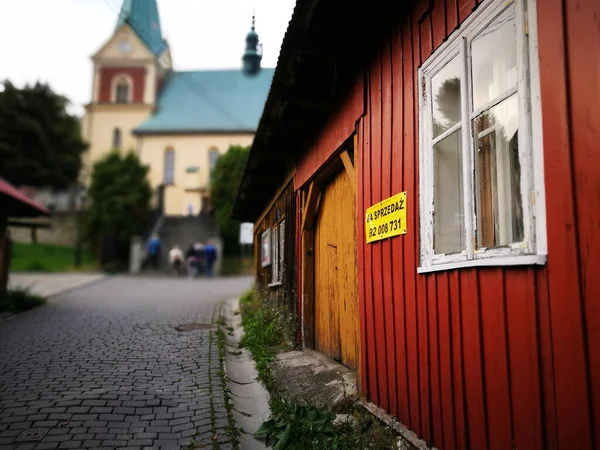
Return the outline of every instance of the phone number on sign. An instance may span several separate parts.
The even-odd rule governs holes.
[[[378,236],[389,232],[394,231],[401,229],[401,219],[396,219],[378,226],[369,228],[368,232],[369,234],[369,238]]]

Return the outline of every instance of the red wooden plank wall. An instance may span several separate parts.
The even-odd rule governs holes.
[[[544,136],[545,167],[548,219],[549,257],[547,267],[466,269],[422,275],[416,273],[419,257],[418,224],[418,147],[417,68],[476,6],[475,0],[438,0],[429,14],[420,21],[428,2],[424,2],[390,39],[385,42],[366,73],[367,102],[365,115],[358,125],[358,257],[362,322],[362,389],[372,401],[391,412],[428,442],[440,449],[591,449],[600,444],[600,353],[593,350],[600,341],[600,172],[600,62],[599,1],[538,0],[538,19]],[[363,211],[369,206],[404,189],[408,192],[408,235],[368,245],[364,243]],[[333,120],[330,127],[341,125]]]
[[[384,44],[351,93],[297,167],[295,186],[298,190],[357,128],[357,211],[359,287],[361,322],[361,388],[370,400],[388,410],[430,444],[442,449],[536,449],[590,450],[600,446],[600,353],[595,348],[600,342],[600,194],[600,62],[600,2],[592,0],[538,0],[537,4],[547,209],[548,259],[547,267],[466,269],[420,275],[416,271],[419,259],[418,224],[418,147],[417,68],[476,7],[476,0],[436,0],[427,16],[428,1],[421,1],[414,12]],[[408,191],[408,235],[368,245],[364,241],[363,211],[370,205],[404,190]],[[367,92],[367,105],[363,104],[364,88]]]
[[[364,110],[363,81],[362,77],[358,77],[355,84],[355,88],[351,91],[338,110],[329,120],[324,130],[318,137],[315,142],[305,154],[301,161],[296,164],[295,188],[299,190],[331,156],[355,131],[355,125]]]

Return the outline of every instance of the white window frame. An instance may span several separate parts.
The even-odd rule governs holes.
[[[524,0],[513,2],[502,0],[487,0],[454,32],[450,38],[431,55],[419,70],[419,114],[420,214],[420,262],[419,273],[454,269],[464,267],[525,265],[545,264],[547,251],[546,222],[543,166],[543,153],[536,16],[536,0]],[[510,7],[514,7],[517,32],[517,91],[519,106],[519,160],[521,168],[521,187],[524,227],[524,241],[504,247],[475,249],[476,221],[474,199],[475,186],[474,182],[475,162],[473,155],[472,120],[482,112],[472,110],[472,87],[470,67],[470,42],[490,24],[497,16]],[[461,253],[445,254],[436,254],[434,250],[434,179],[433,130],[431,78],[457,55],[461,60],[461,121],[459,125],[462,137],[465,248]],[[487,110],[510,96],[505,93],[482,109]],[[446,136],[457,130],[456,125],[440,136]]]
[[[279,238],[279,254],[278,252],[279,260],[279,268],[278,266],[279,277],[278,281],[283,284],[284,271],[285,267],[284,263],[285,255],[285,218],[279,224],[278,228]]]
[[[262,267],[266,267],[272,264],[271,245],[271,230],[272,229],[268,228],[262,232],[261,237],[261,263]]]
[[[276,224],[271,230],[271,243],[272,249],[271,256],[272,254],[271,277],[271,281],[270,286],[274,286],[280,283],[279,260],[279,228]]]

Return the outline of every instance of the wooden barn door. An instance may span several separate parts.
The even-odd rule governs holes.
[[[357,370],[359,365],[360,346],[359,323],[359,312],[357,286],[355,193],[354,185],[347,172],[342,170],[327,184],[322,187],[321,201],[317,218],[315,233],[315,286],[315,349],[337,360],[352,369]]]

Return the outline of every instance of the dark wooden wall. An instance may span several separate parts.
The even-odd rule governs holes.
[[[358,126],[357,165],[357,230],[359,289],[361,312],[361,388],[370,400],[389,411],[429,443],[441,449],[593,449],[600,445],[600,353],[594,347],[600,340],[600,154],[598,147],[600,140],[600,1],[537,0],[547,209],[548,261],[546,267],[465,269],[417,275],[419,257],[418,174],[418,67],[477,6],[476,0],[436,0],[427,15],[429,2],[423,0],[382,47],[365,74],[366,108]],[[364,96],[363,86],[361,81],[299,165],[296,187],[300,188],[354,128],[359,109],[348,106]],[[408,235],[365,245],[363,214],[367,207],[403,190],[408,192]]]
[[[295,179],[295,188],[299,189],[319,171],[322,167],[340,147],[355,131],[356,124],[360,118],[364,113],[364,92],[363,87],[364,81],[361,75],[356,80],[354,87],[340,106],[338,112],[331,117],[326,126],[325,131],[319,135],[314,143],[297,163]]]
[[[255,225],[255,240],[258,244],[256,255],[256,276],[257,285],[270,299],[285,302],[295,318],[297,313],[296,288],[296,195],[294,189],[294,183],[292,178],[283,188],[264,216]],[[285,248],[283,276],[281,285],[269,287],[271,280],[271,266],[261,267],[261,236],[263,232],[281,221],[281,219],[285,219]],[[277,215],[278,208],[281,215],[278,220]]]

